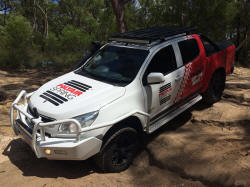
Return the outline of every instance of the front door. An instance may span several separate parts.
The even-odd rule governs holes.
[[[152,119],[157,117],[160,113],[172,105],[173,103],[182,79],[184,72],[183,68],[178,68],[176,57],[174,50],[172,45],[168,45],[157,52],[153,57],[150,63],[147,68],[143,78],[144,80],[144,87],[146,91],[147,95],[148,111]],[[147,75],[153,72],[158,73],[162,73],[166,79],[163,83],[155,84],[149,84],[145,83]]]

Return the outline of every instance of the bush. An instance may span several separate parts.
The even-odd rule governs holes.
[[[50,59],[50,58],[54,56],[58,53],[58,49],[60,49],[60,42],[58,38],[57,38],[55,34],[51,33],[50,33],[46,39],[45,44],[45,52],[46,58]]]
[[[63,30],[61,36],[60,34],[58,38],[55,34],[51,33],[50,33],[46,39],[45,44],[45,51],[43,61],[46,65],[44,66],[54,68],[60,71],[65,69],[63,68],[67,68],[71,67],[80,60],[81,60],[83,53],[83,48],[90,44],[89,35],[79,29],[77,29],[72,26],[66,26]]]
[[[29,22],[22,16],[18,15],[12,15],[8,20],[8,21],[5,27],[1,27],[0,36],[1,34],[0,41],[0,65],[4,67],[11,68],[18,68],[22,66],[29,67],[30,65],[31,56],[30,55],[32,34]]]
[[[91,43],[91,36],[86,32],[82,30],[76,28],[72,26],[68,25],[69,26],[64,27],[61,34],[57,37],[54,33],[50,33],[46,39],[45,42],[44,54],[43,63],[39,63],[38,65],[42,64],[48,68],[50,67],[60,71],[66,69],[64,68],[69,68],[75,65],[75,63],[79,62],[82,58],[83,54]]]
[[[66,69],[70,69],[78,63],[82,58],[82,56],[83,54],[79,52],[75,52],[73,53],[67,53],[58,55],[53,57],[52,60],[53,64],[50,66],[52,67],[57,71],[64,71]]]
[[[67,25],[63,30],[61,35],[60,37],[62,50],[71,51],[82,51],[83,47],[83,46],[87,46],[89,45],[91,40],[89,34],[81,30],[69,25]]]

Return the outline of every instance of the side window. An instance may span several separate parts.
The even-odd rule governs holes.
[[[174,51],[172,46],[171,45],[162,49],[158,52],[155,55],[151,61],[147,69],[147,74],[151,73],[152,72],[159,72],[165,75],[177,69],[176,57],[175,56]]]
[[[194,60],[198,57],[200,52],[198,44],[196,40],[194,39],[188,39],[190,40],[186,40],[179,42],[178,41],[179,48],[182,56],[183,62],[184,65],[188,63],[193,61]]]
[[[217,50],[214,45],[205,39],[206,38],[201,37],[201,40],[204,46],[206,53],[207,56],[211,56],[213,54],[217,52]]]
[[[144,74],[143,79],[143,84],[146,85],[147,81],[146,82],[148,73],[157,72],[161,73],[165,75],[177,69],[177,66],[175,54],[173,49],[172,45],[170,45],[166,47],[157,52],[151,61]]]

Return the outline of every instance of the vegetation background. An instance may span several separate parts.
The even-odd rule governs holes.
[[[248,39],[250,18],[249,17],[250,8],[248,0],[0,0],[0,68],[9,70],[27,68],[34,68],[51,67],[60,70],[71,67],[83,57],[88,51],[91,45],[91,41],[96,40],[106,42],[109,36],[117,32],[123,32],[127,30],[131,30],[156,26],[197,26],[199,31],[216,41],[222,41],[231,40],[238,47],[236,58],[237,63],[244,66],[250,66],[249,57],[250,48]]]

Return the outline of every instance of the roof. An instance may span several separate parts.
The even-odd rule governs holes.
[[[194,27],[154,27],[152,28],[144,29],[126,32],[112,35],[110,39],[108,40],[112,41],[128,43],[145,44],[150,44],[156,41],[170,39],[177,36],[183,35],[187,35],[191,33],[197,29]]]

